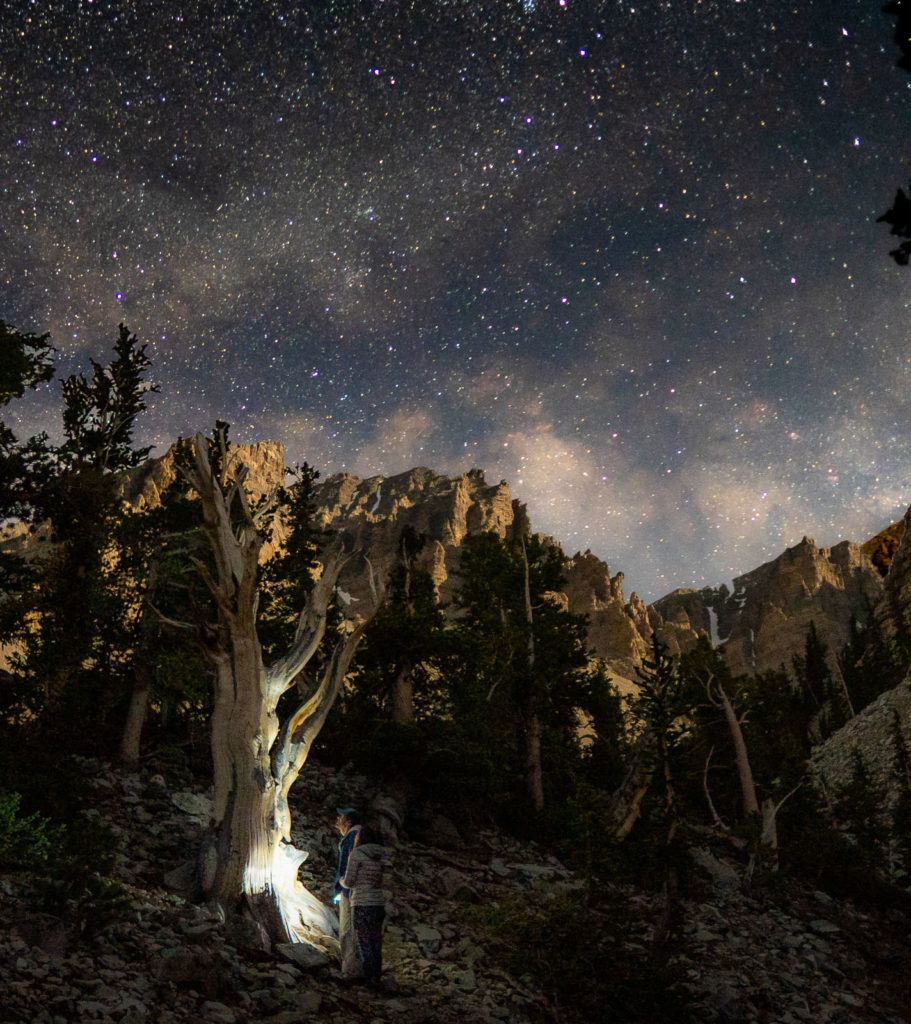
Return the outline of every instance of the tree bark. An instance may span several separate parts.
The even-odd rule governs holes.
[[[671,765],[666,733],[660,730],[656,736],[656,757],[664,783],[664,811],[666,828],[664,843],[664,877],[661,908],[653,935],[651,955],[653,962],[665,963],[670,941],[675,932],[679,916],[679,880],[673,854],[674,842],[678,825],[676,788]]]
[[[715,827],[721,831],[726,833],[730,831],[727,826],[721,818],[714,803],[711,793],[709,782],[709,770],[712,756],[714,752],[714,745],[707,756],[703,772],[703,789],[706,799]]]
[[[147,715],[152,686],[152,671],[147,659],[141,658],[137,661],[132,692],[120,745],[120,759],[124,766],[131,769],[138,765],[140,754],[142,733]]]
[[[723,713],[728,725],[734,747],[742,798],[744,814],[748,818],[752,815],[759,816],[760,810],[747,748],[740,723],[731,702],[722,686],[718,685],[717,689]]]
[[[778,803],[771,797],[764,798],[760,807],[746,744],[740,722],[730,700],[720,683],[717,687],[718,697],[716,706],[720,704],[731,733],[740,782],[744,813],[747,818],[753,816],[760,822],[760,833],[758,842],[751,853],[744,877],[746,884],[750,883],[758,860],[766,863],[774,873],[779,868],[778,852],[777,814],[780,808],[796,789],[792,790]],[[711,680],[708,685],[710,690]]]
[[[345,557],[337,547],[331,554],[300,616],[292,647],[269,667],[264,665],[256,625],[259,553],[264,539],[257,526],[262,510],[253,515],[244,493],[242,468],[233,484],[216,477],[210,465],[206,437],[197,434],[188,481],[202,499],[204,523],[216,569],[214,576],[203,563],[196,563],[218,606],[218,630],[207,638],[203,647],[215,671],[215,697],[211,737],[214,773],[214,814],[200,851],[200,882],[205,895],[231,909],[246,902],[261,930],[264,943],[293,941],[338,934],[335,914],[298,882],[297,871],[307,854],[292,846],[288,795],[333,704],[367,622],[360,623],[338,643],[313,693],[281,722],[278,715],[279,702],[317,650],[325,632],[327,611]]]
[[[415,717],[414,710],[414,690],[413,677],[409,666],[405,666],[398,674],[393,684],[391,698],[391,717],[393,722],[399,725],[409,726],[414,724]]]
[[[849,715],[849,720],[857,716],[854,706],[847,684],[845,677],[837,658],[833,661],[835,673],[838,678]]]
[[[769,797],[763,800],[761,811],[762,819],[762,826],[760,844],[770,858],[772,871],[778,871],[778,848],[777,817],[778,807],[773,798]]]
[[[527,710],[525,718],[526,770],[526,776],[528,795],[534,811],[539,814],[543,812],[545,803],[542,766],[542,729],[540,719],[533,706]]]
[[[621,785],[614,793],[611,800],[611,834],[616,841],[623,841],[629,835],[639,817],[643,800],[651,787],[654,770],[654,735],[648,730],[641,734],[636,743],[631,764]]]
[[[145,596],[146,602],[142,607],[139,631],[140,642],[133,683],[133,688],[120,744],[120,760],[129,769],[139,764],[142,734],[147,716],[153,683],[153,676],[147,643],[142,642],[148,638],[149,617],[153,614],[151,602],[155,593],[158,573],[154,563],[149,570]]]

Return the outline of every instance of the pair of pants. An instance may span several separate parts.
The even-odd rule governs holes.
[[[350,898],[341,894],[338,903],[340,956],[342,974],[346,977],[359,977],[362,971],[358,956],[358,945],[355,933],[354,918]]]
[[[385,909],[381,906],[354,906],[354,925],[364,976],[368,982],[375,984],[379,982],[382,970],[382,937]]]

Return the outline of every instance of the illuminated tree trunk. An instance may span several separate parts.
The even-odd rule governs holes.
[[[269,666],[264,665],[256,625],[259,585],[258,564],[264,537],[257,524],[273,511],[267,504],[251,511],[243,490],[244,468],[238,468],[232,484],[213,471],[204,435],[196,435],[193,466],[184,473],[202,500],[204,523],[216,567],[214,576],[203,563],[196,563],[218,606],[218,622],[205,637],[204,649],[215,670],[215,697],[211,738],[214,772],[214,810],[200,854],[200,880],[204,894],[230,909],[246,902],[267,941],[294,941],[337,933],[336,915],[299,883],[296,872],[308,854],[292,846],[288,795],[333,704],[367,622],[362,622],[338,643],[312,693],[281,721],[277,712],[280,700],[318,649],[325,633],[326,615],[338,575],[347,557],[336,546],[299,617],[295,638],[288,652]]]

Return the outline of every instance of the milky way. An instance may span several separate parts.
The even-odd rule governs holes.
[[[477,464],[528,502],[534,523],[573,549],[591,547],[645,595],[732,578],[810,533],[821,543],[868,536],[896,516],[911,497],[911,348],[908,338],[911,277],[889,261],[890,239],[876,220],[910,170],[908,76],[895,68],[890,21],[875,2],[680,0],[313,3],[82,3],[6,4],[0,19],[0,317],[24,329],[51,330],[63,374],[110,348],[121,319],[149,343],[160,391],[142,428],[144,440],[161,445],[225,417],[239,440],[273,437],[323,470],[388,475],[419,464],[455,474]],[[60,388],[53,384],[17,407],[13,422],[23,434],[54,425]]]

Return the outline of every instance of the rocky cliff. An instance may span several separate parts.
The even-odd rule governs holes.
[[[320,524],[328,530],[353,533],[380,579],[394,566],[398,538],[406,524],[428,538],[418,562],[429,571],[444,602],[451,596],[461,547],[465,537],[490,530],[502,537],[509,536],[519,506],[505,481],[489,485],[482,471],[475,468],[460,476],[449,478],[422,467],[389,478],[380,476],[362,479],[344,473],[331,477],[316,490]],[[622,586],[623,574],[611,575],[608,565],[588,551],[566,558],[565,602],[570,611],[589,616],[589,643],[622,688],[630,687],[648,640],[640,630],[634,610],[636,595],[627,606]],[[369,578],[364,561],[353,561],[341,579],[340,591],[351,608],[370,601]]]
[[[328,530],[353,533],[379,579],[385,578],[395,563],[398,540],[404,527],[409,526],[428,539],[419,559],[421,566],[429,571],[443,599],[450,595],[452,587],[451,577],[459,547],[468,534],[491,531],[505,538],[511,529],[515,513],[512,496],[505,480],[494,486],[488,485],[481,471],[475,469],[459,477],[449,478],[420,467],[395,476],[362,479],[346,474],[332,476],[316,489],[319,525]],[[343,575],[342,586],[352,603],[369,600],[368,575],[363,561],[354,561]]]
[[[847,541],[826,549],[807,538],[767,563],[735,579],[732,593],[726,588],[678,589],[647,606],[634,592],[625,598],[622,571],[612,574],[607,564],[589,551],[566,557],[565,603],[572,612],[589,616],[589,642],[623,690],[630,689],[654,635],[675,655],[687,651],[702,633],[721,647],[734,674],[751,674],[790,665],[802,651],[811,620],[834,657],[846,641],[852,614],[864,615],[873,605],[892,630],[897,607],[911,608],[911,542],[900,544],[908,517],[860,546]],[[429,539],[418,561],[429,571],[444,602],[451,597],[461,546],[467,536],[487,530],[508,537],[518,506],[506,481],[490,485],[479,468],[451,478],[422,466],[390,477],[376,476],[363,479],[341,472],[317,486],[318,520],[323,529],[353,534],[381,580],[395,563],[397,542],[403,527],[409,526]],[[248,467],[247,486],[255,497],[266,493],[284,480],[285,460],[283,446],[269,441],[231,447],[230,459]],[[138,505],[156,504],[177,473],[173,446],[166,454],[123,476],[123,499]],[[367,562],[359,558],[346,567],[339,591],[352,616],[371,601]],[[278,523],[273,544],[280,545],[284,533]],[[275,550],[271,545],[263,550],[266,558]]]
[[[395,562],[398,540],[406,524],[428,539],[418,561],[431,575],[444,602],[451,598],[461,546],[467,536],[487,531],[508,537],[519,507],[505,480],[490,485],[479,468],[451,478],[421,467],[390,477],[377,476],[364,479],[341,472],[316,486],[317,524],[331,533],[344,531],[355,539],[366,558],[353,559],[340,577],[339,594],[353,618],[372,601],[367,558],[378,580],[385,579]],[[622,687],[630,687],[650,636],[649,612],[634,593],[626,604],[620,572],[612,576],[607,565],[589,551],[566,559],[565,603],[572,612],[590,616],[590,645]],[[266,441],[230,447],[229,464],[246,466],[248,491],[255,499],[267,494],[285,480],[285,453],[281,444]],[[155,507],[178,474],[175,445],[165,454],[120,477],[120,496],[135,507]],[[9,523],[0,539],[6,548],[28,556],[37,546],[35,534]],[[275,523],[272,542],[263,548],[263,559],[270,557],[285,538],[281,522]],[[558,541],[548,539],[562,552]]]
[[[904,524],[897,524],[862,547],[846,541],[831,548],[820,548],[809,537],[769,562],[735,579],[733,593],[726,588],[678,589],[647,607],[634,592],[626,599],[622,572],[612,574],[607,564],[588,550],[566,558],[565,602],[572,612],[589,616],[589,643],[623,689],[629,689],[655,634],[674,655],[690,649],[702,633],[721,646],[734,674],[750,674],[789,665],[803,649],[811,620],[833,656],[846,642],[851,617],[880,602],[885,591],[908,608],[911,604],[911,545],[898,546]],[[362,478],[341,472],[325,480],[316,489],[319,525],[332,532],[343,530],[357,538],[378,579],[384,578],[395,563],[398,538],[406,524],[428,538],[418,561],[431,575],[444,602],[451,597],[462,543],[468,535],[489,531],[508,537],[518,506],[506,480],[491,485],[479,468],[451,478],[420,466],[395,476]],[[282,446],[271,442],[233,446],[230,457],[248,468],[248,486],[257,497],[283,481],[285,460]],[[124,498],[138,504],[155,503],[176,474],[173,448],[162,459],[152,460],[124,481]],[[347,567],[340,584],[341,596],[353,616],[371,600],[367,562],[357,558]],[[895,562],[884,584],[881,571]]]
[[[811,538],[806,538],[773,560],[735,579],[733,592],[718,608],[718,629],[724,645],[725,656],[734,674],[752,674],[790,665],[794,656],[802,653],[810,623],[814,622],[820,637],[834,656],[846,642],[852,614],[861,613],[880,599],[883,587],[881,576],[857,544],[845,541],[831,548],[819,548]]]
[[[565,600],[572,612],[589,616],[589,643],[623,689],[630,688],[654,635],[675,655],[688,651],[702,634],[721,647],[734,674],[752,674],[791,665],[794,657],[802,653],[811,621],[834,658],[846,642],[852,615],[865,616],[871,607],[900,607],[911,608],[911,543],[899,545],[904,523],[893,526],[862,547],[848,541],[824,549],[807,537],[771,561],[733,580],[733,593],[726,588],[678,589],[648,606],[634,593],[625,598],[622,572],[612,574],[607,564],[588,550],[566,558]],[[353,531],[381,579],[394,564],[397,539],[406,523],[429,539],[420,559],[432,576],[444,601],[451,595],[461,545],[467,535],[489,530],[508,537],[516,512],[516,503],[505,480],[491,486],[478,468],[452,479],[422,467],[394,476],[362,479],[343,473],[330,478],[317,489],[321,523],[326,529]],[[360,562],[349,567],[341,588],[352,606],[370,599],[365,563]],[[267,454],[267,445],[261,455],[250,453],[253,461]]]
[[[814,774],[829,797],[833,798],[852,781],[855,751],[860,757],[869,775],[870,782],[884,807],[891,807],[898,795],[902,784],[895,740],[897,726],[907,747],[911,747],[911,679],[907,679],[897,687],[882,694],[816,749],[812,755],[811,764]]]
[[[567,560],[565,590],[570,611],[588,616],[589,626],[588,639],[591,647],[607,664],[616,684],[622,689],[629,689],[636,677],[636,670],[647,650],[647,635],[643,632],[641,615],[637,618],[636,610],[645,607],[634,592],[628,605],[624,596],[622,571],[611,575],[608,565],[589,551],[573,555]]]
[[[283,482],[285,477],[285,455],[283,446],[275,442],[264,441],[248,445],[232,445],[229,450],[227,463],[229,472],[238,464],[247,468],[246,488],[251,497],[258,498],[268,493]],[[172,484],[177,475],[176,455],[178,446],[172,445],[162,457],[149,460],[136,469],[123,474],[120,478],[120,494],[129,504],[139,507],[156,507],[160,502],[162,493]]]
[[[910,506],[902,522],[893,529],[893,535],[898,537],[890,559],[887,572],[883,581],[883,591],[874,613],[879,620],[886,635],[894,635],[899,628],[907,631],[911,626],[911,530],[906,529],[911,523],[911,508]]]
[[[672,655],[680,654],[692,648],[700,635],[708,636],[717,646],[718,640],[718,615],[716,609],[723,604],[724,596],[720,591],[709,588],[698,590],[679,588],[649,606],[646,628],[649,633],[657,633],[658,637]]]
[[[863,544],[861,550],[871,561],[883,577],[886,575],[905,531],[905,520],[890,525]]]

